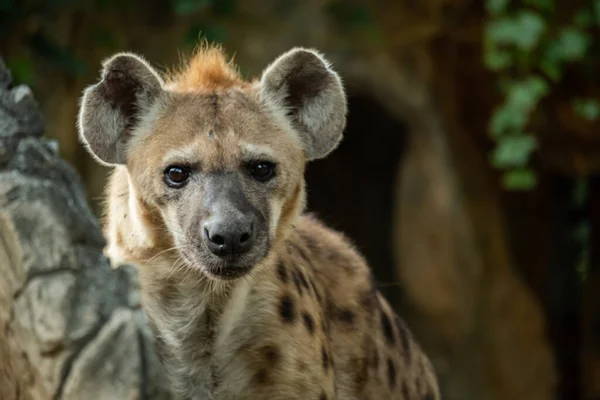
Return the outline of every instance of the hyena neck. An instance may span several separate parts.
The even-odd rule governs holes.
[[[214,369],[216,364],[215,353],[222,343],[227,340],[233,329],[240,320],[239,310],[244,309],[252,286],[261,278],[253,279],[241,278],[230,281],[217,281],[206,278],[198,267],[186,266],[173,271],[168,268],[174,261],[166,256],[163,260],[140,266],[140,271],[144,308],[156,338],[157,351],[171,378],[173,387],[186,398],[193,399],[208,398],[218,384]],[[257,266],[253,273],[261,274],[269,272],[270,264],[269,259]]]

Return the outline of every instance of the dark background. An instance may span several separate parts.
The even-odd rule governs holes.
[[[97,80],[101,60],[115,52],[125,50],[139,52],[158,68],[170,67],[201,38],[222,44],[247,76],[255,76],[279,54],[298,44],[321,50],[340,73],[349,92],[350,113],[344,141],[330,157],[310,164],[307,171],[309,209],[352,240],[372,264],[382,291],[406,319],[432,359],[439,374],[445,399],[600,399],[600,285],[598,231],[600,223],[598,39],[600,5],[597,1],[523,0],[397,0],[393,1],[263,0],[161,0],[150,3],[136,0],[57,0],[33,1],[1,0],[0,5],[0,52],[18,81],[30,85],[44,109],[48,136],[58,139],[62,154],[84,177],[92,207],[99,213],[106,170],[96,165],[78,143],[75,122],[81,89]]]

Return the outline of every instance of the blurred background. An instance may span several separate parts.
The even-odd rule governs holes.
[[[174,65],[203,38],[223,45],[247,77],[257,76],[270,61],[294,45],[314,47],[323,52],[341,74],[349,94],[350,113],[344,142],[329,158],[308,165],[308,206],[331,226],[346,233],[370,261],[382,291],[405,318],[436,366],[445,399],[600,399],[600,175],[600,0],[153,0],[0,0],[0,51],[18,83],[29,84],[44,109],[48,136],[58,139],[62,156],[75,166],[83,178],[93,209],[99,214],[107,169],[98,166],[78,143],[75,121],[81,89],[97,80],[101,61],[116,51],[138,51],[160,70]]]

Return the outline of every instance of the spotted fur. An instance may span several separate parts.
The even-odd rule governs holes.
[[[341,140],[346,114],[346,98],[340,79],[323,56],[313,50],[293,49],[268,66],[260,80],[244,82],[218,48],[203,48],[177,72],[163,78],[138,56],[121,53],[105,62],[101,81],[85,91],[81,105],[79,124],[81,139],[98,160],[114,167],[107,189],[105,232],[108,239],[107,254],[115,262],[130,262],[139,265],[145,310],[156,335],[158,350],[172,380],[173,387],[186,399],[285,399],[346,400],[371,399],[426,400],[440,399],[433,367],[411,333],[376,288],[366,262],[346,238],[303,212],[305,203],[304,170],[307,161],[326,156]],[[201,247],[201,223],[208,217],[207,198],[223,202],[215,188],[227,175],[237,202],[245,201],[248,212],[257,216],[257,250],[244,258],[250,265],[238,275],[218,279],[214,274],[233,267],[220,264]],[[261,186],[244,177],[239,167],[251,156],[273,158],[277,163],[277,177]],[[179,191],[166,188],[162,171],[174,160],[192,165],[197,172],[188,188]]]

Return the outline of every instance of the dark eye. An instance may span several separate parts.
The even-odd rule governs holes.
[[[261,182],[265,182],[273,178],[275,174],[275,164],[271,162],[265,161],[252,161],[248,163],[247,167],[250,174],[253,178]]]
[[[180,166],[168,166],[164,173],[164,179],[168,186],[175,188],[179,188],[183,187],[189,178],[190,174],[189,168],[184,167]]]

